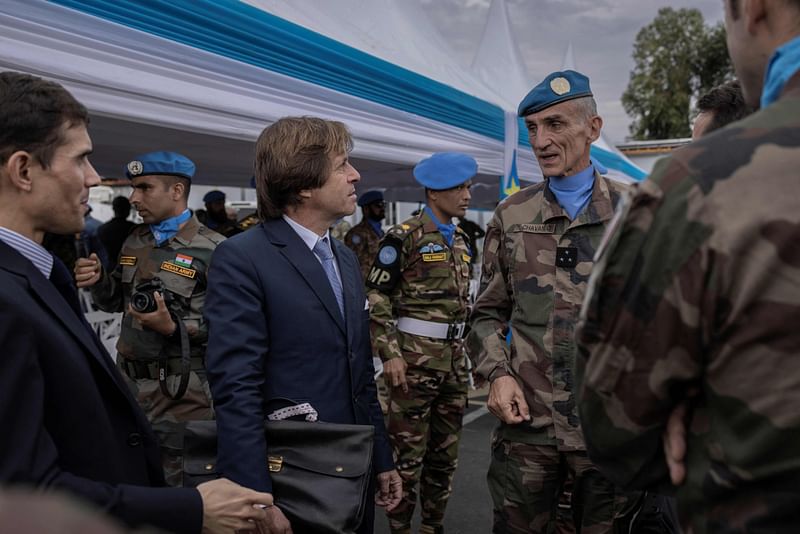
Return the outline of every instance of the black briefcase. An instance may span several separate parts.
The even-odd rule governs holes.
[[[268,469],[272,483],[274,500],[291,523],[294,532],[310,533],[355,533],[364,517],[370,483],[374,430],[374,426],[286,420],[265,422],[265,429],[268,446]],[[216,426],[214,421],[192,421],[186,423],[184,434],[184,486],[193,486],[219,476],[216,466]]]

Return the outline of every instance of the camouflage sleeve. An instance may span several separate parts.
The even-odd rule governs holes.
[[[104,267],[102,270],[102,274],[97,283],[90,288],[92,298],[97,307],[106,312],[111,313],[122,312],[124,303],[123,286],[121,281],[122,275],[122,266],[118,265],[110,274]]]
[[[710,232],[708,228],[692,220],[691,213],[699,208],[704,195],[682,164],[662,160],[649,180],[641,184],[628,204],[620,203],[629,211],[616,231],[612,223],[598,253],[577,330],[576,385],[580,418],[588,451],[593,462],[614,482],[626,488],[667,488],[669,483],[662,445],[662,435],[669,413],[685,396],[687,390],[699,380],[703,344],[709,331],[702,318],[710,297],[707,286],[710,263],[705,242]]]
[[[507,265],[502,248],[504,239],[502,225],[496,212],[487,227],[484,245],[480,288],[478,297],[472,309],[469,332],[466,345],[468,354],[478,375],[484,379],[495,378],[509,374],[510,364],[510,353],[506,339],[511,314],[512,304]]]
[[[394,358],[402,357],[396,326],[396,318],[394,310],[393,301],[401,297],[402,292],[399,278],[405,266],[408,255],[410,238],[402,241],[390,232],[381,242],[378,254],[367,281],[370,310],[370,329],[373,353],[381,358],[384,362]],[[380,260],[382,251],[388,247],[393,247],[397,255],[397,266],[382,264]],[[389,278],[386,283],[378,284],[374,283],[376,269]]]

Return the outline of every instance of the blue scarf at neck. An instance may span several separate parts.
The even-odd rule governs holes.
[[[445,239],[448,245],[448,246],[452,246],[454,235],[456,229],[456,225],[451,222],[446,224],[440,222],[432,211],[428,206],[425,206],[425,212],[429,215],[436,225],[439,231]]]
[[[583,210],[588,203],[591,197],[594,181],[594,167],[591,163],[587,168],[571,176],[565,177],[550,177],[548,180],[548,186],[555,196],[558,202],[567,213],[572,221]]]
[[[384,233],[382,229],[380,221],[375,221],[369,218],[367,218],[367,222],[379,237],[383,237]]]
[[[161,245],[176,235],[181,224],[189,220],[191,213],[189,209],[187,209],[180,214],[162,221],[156,224],[150,224],[149,227],[155,239],[157,247]]]
[[[766,70],[760,105],[762,109],[768,106],[779,98],[784,86],[788,81],[800,68],[800,37],[796,37],[775,50],[772,56]]]

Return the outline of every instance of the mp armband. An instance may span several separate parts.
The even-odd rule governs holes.
[[[387,293],[393,290],[396,286],[399,280],[401,273],[401,259],[402,241],[398,238],[392,235],[387,235],[382,242],[378,253],[368,274],[365,286]]]

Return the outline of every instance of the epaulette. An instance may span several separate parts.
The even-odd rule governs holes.
[[[209,240],[216,246],[223,242],[226,238],[221,234],[215,231],[210,229],[201,223],[197,232]]]
[[[413,217],[401,223],[396,225],[387,231],[387,235],[393,235],[403,241],[411,234],[423,226],[421,218],[417,217]]]

